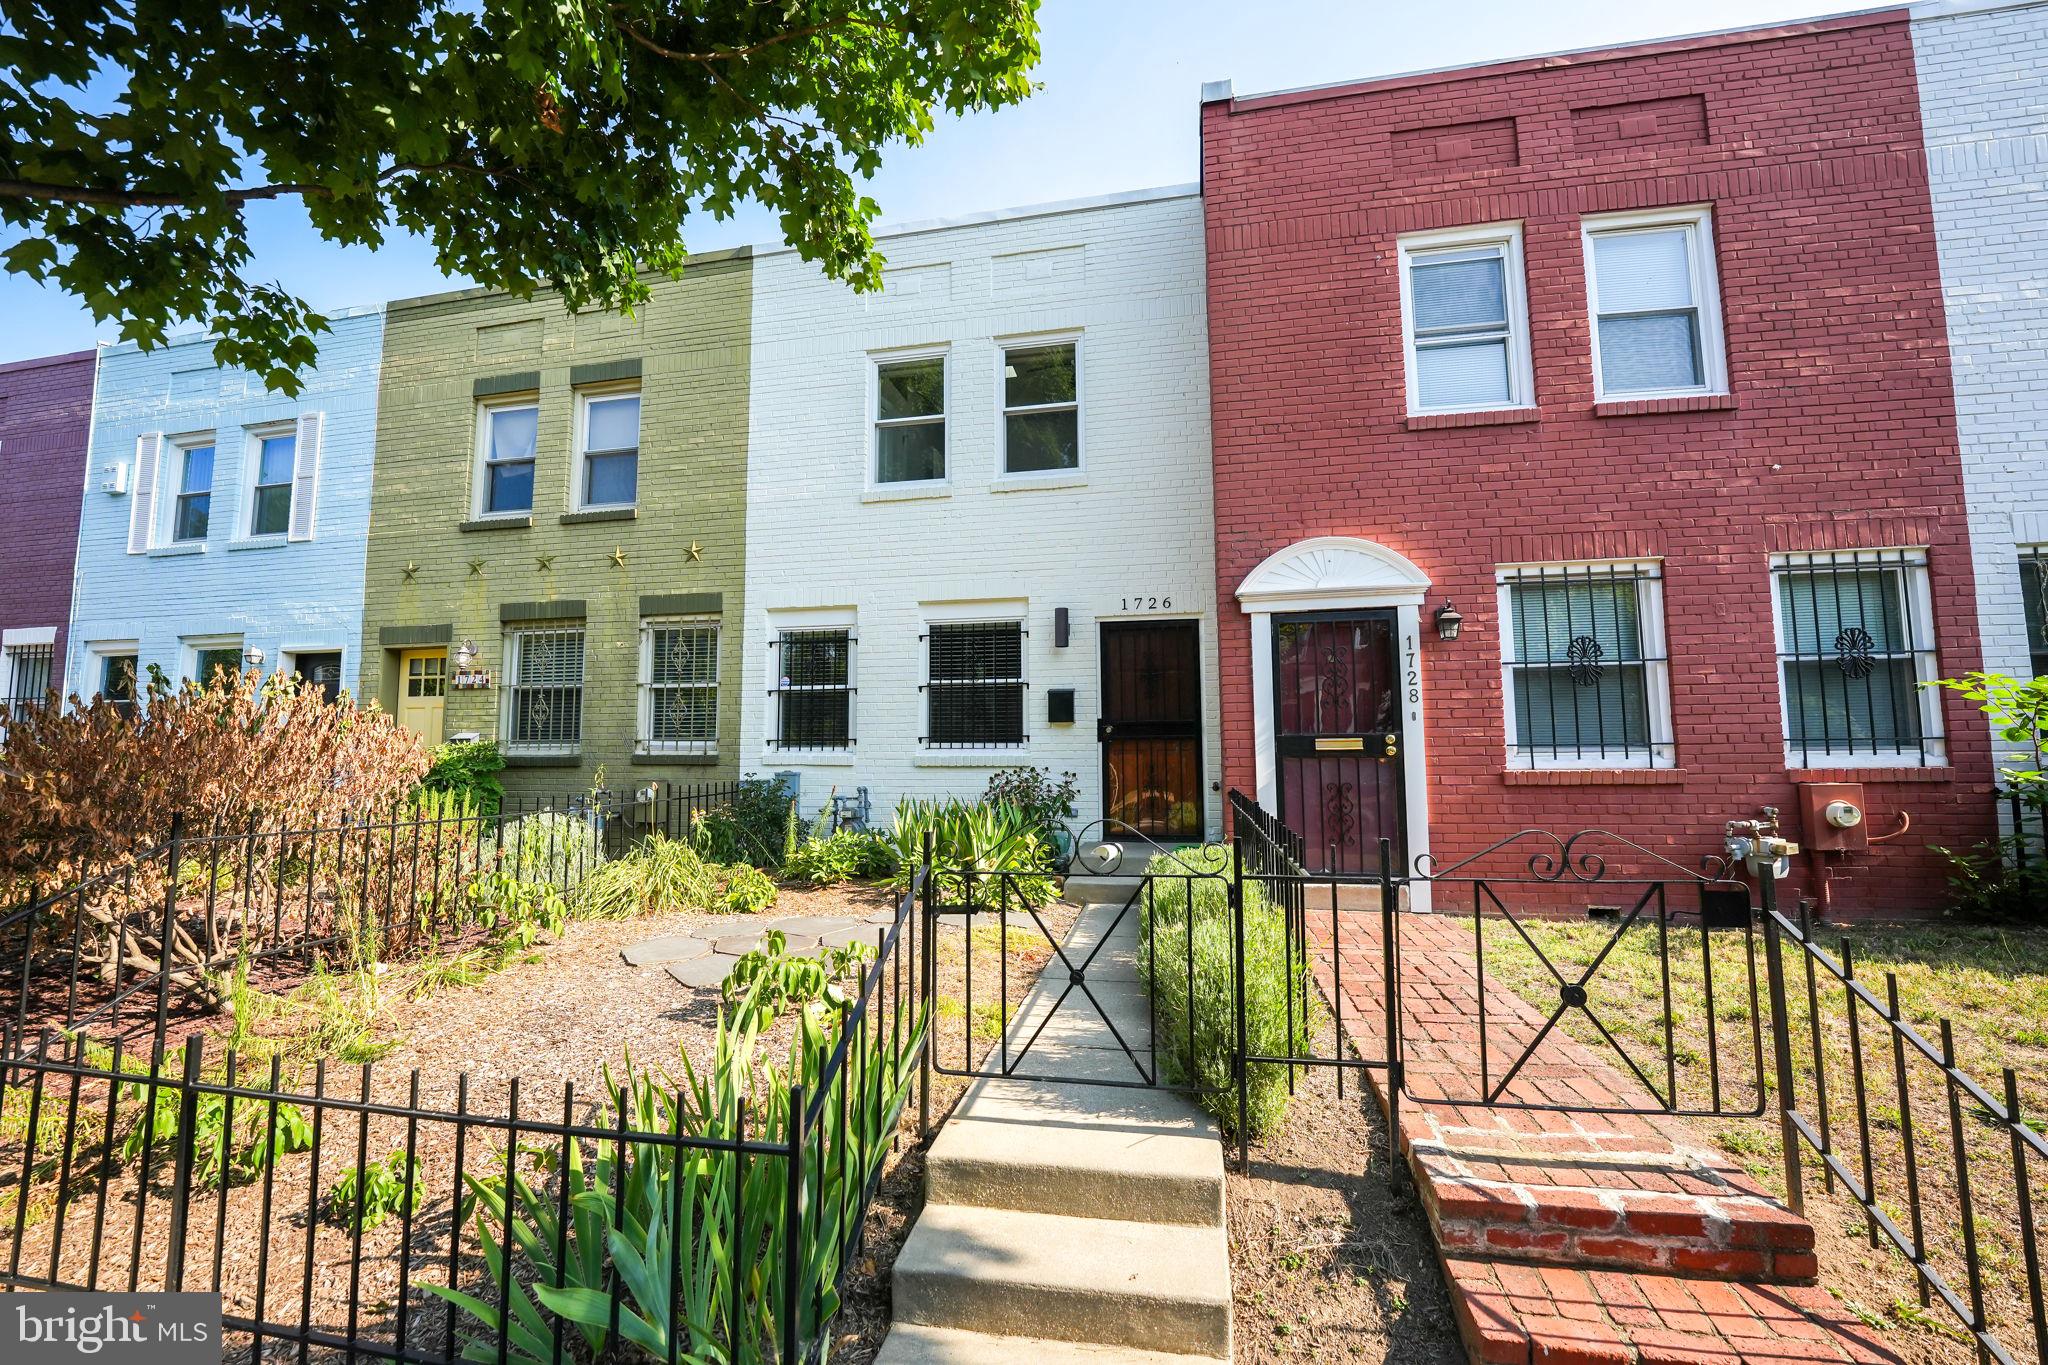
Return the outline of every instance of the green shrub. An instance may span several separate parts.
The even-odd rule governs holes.
[[[2018,805],[2020,827],[1966,851],[1935,847],[1950,862],[1951,912],[1966,920],[2009,923],[2039,923],[2048,917],[2048,853],[2040,845],[2040,831],[2048,828],[2048,678],[2027,680],[1996,673],[1976,672],[1931,684],[1953,691],[1976,705],[1989,721],[1999,745],[1997,799]]]
[[[627,918],[651,913],[711,909],[718,892],[716,875],[688,842],[654,834],[625,855],[604,864],[583,883],[573,903],[577,914],[601,918]]]
[[[1161,879],[1152,884],[1142,916],[1139,955],[1153,1002],[1155,1039],[1168,1080],[1199,1089],[1198,1102],[1234,1133],[1238,1119],[1238,1099],[1232,1066],[1235,1044],[1234,944],[1228,891],[1233,856],[1227,847],[1211,846],[1155,857],[1146,870]],[[1271,1056],[1306,1055],[1315,1024],[1305,963],[1288,964],[1284,912],[1270,903],[1262,887],[1248,882],[1245,887],[1245,1011],[1247,1047],[1251,1053]],[[1253,1137],[1273,1130],[1284,1116],[1289,1100],[1286,1068],[1266,1063],[1249,1070],[1247,1126]],[[1184,880],[1191,866],[1211,875]],[[1289,987],[1294,993],[1290,1039]],[[1193,984],[1190,996],[1189,963],[1192,952]]]
[[[894,846],[880,833],[843,830],[822,838],[814,836],[804,842],[781,868],[785,880],[804,881],[821,886],[856,880],[867,880],[891,875],[897,871],[898,859]]]
[[[755,1010],[760,1026],[766,1029],[786,1007],[819,1004],[830,1010],[849,1009],[857,996],[860,971],[877,956],[874,946],[857,942],[840,947],[822,949],[817,956],[788,953],[786,935],[780,930],[769,930],[762,946],[749,951],[734,964],[721,986],[722,997],[729,1008]]]
[[[497,850],[505,870],[523,881],[543,882],[566,896],[604,864],[604,854],[598,830],[585,818],[551,811],[540,811],[503,824],[498,835]]]
[[[494,817],[502,807],[503,787],[498,774],[506,767],[505,761],[495,740],[481,739],[475,741],[442,743],[433,750],[430,768],[419,784],[423,792],[447,793],[469,800],[476,815]]]
[[[330,1189],[327,1204],[328,1213],[333,1220],[355,1230],[375,1228],[391,1216],[409,1208],[418,1209],[421,1192],[419,1163],[401,1151],[394,1151],[381,1161],[371,1161],[364,1167],[345,1171]]]
[[[729,912],[745,914],[757,913],[772,906],[779,893],[779,888],[767,874],[747,863],[729,864],[720,871],[725,883],[720,895],[719,907]]]
[[[768,870],[779,866],[790,799],[780,782],[750,776],[739,783],[733,799],[696,816],[691,829],[693,847],[705,861],[723,864],[743,861]]]
[[[1006,889],[1013,902],[1036,907],[1052,900],[1051,849],[1042,842],[1026,815],[1016,807],[950,800],[939,802],[904,799],[896,809],[890,842],[900,863],[891,884],[905,887],[922,859],[927,834],[930,838],[939,897],[947,904],[965,903],[969,872],[1010,874]],[[976,884],[976,900],[992,902],[1003,893],[992,880]]]
[[[984,805],[1015,807],[1021,812],[1048,848],[1058,848],[1064,829],[1064,822],[1075,817],[1078,788],[1076,773],[1064,772],[1056,782],[1050,771],[1028,766],[1001,769],[991,776],[982,799]]]

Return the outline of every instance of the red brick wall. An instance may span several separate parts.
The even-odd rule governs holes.
[[[90,351],[0,365],[0,487],[0,566],[4,566],[6,588],[0,592],[0,628],[57,626],[55,681],[61,682],[93,395],[95,355]]]
[[[1243,577],[1271,552],[1310,535],[1358,535],[1401,551],[1433,578],[1429,609],[1450,598],[1467,619],[1460,641],[1423,640],[1431,841],[1440,856],[1474,851],[1516,828],[1604,826],[1692,861],[1719,847],[1722,822],[1774,803],[1794,819],[1792,779],[1784,762],[1768,568],[1772,551],[1926,545],[1943,673],[1976,668],[1979,654],[1947,352],[1907,22],[1903,12],[1205,106],[1203,120],[1226,780],[1247,791],[1254,786],[1248,619],[1233,607]],[[1581,775],[1507,775],[1493,569],[1500,563],[1663,556],[1678,772],[1653,785]],[[1734,407],[1595,413],[1579,219],[1582,213],[1711,203]],[[1539,422],[1411,429],[1406,421],[1395,240],[1402,232],[1506,220],[1523,222]],[[1853,860],[1832,891],[1842,911],[1899,912],[1936,906],[1946,878],[1931,844],[1968,846],[1991,831],[1989,739],[1976,714],[1952,699],[1944,704],[1952,764],[1936,771],[1863,773],[1876,832],[1911,815],[1912,831]]]

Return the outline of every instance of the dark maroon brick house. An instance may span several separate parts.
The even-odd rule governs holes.
[[[96,353],[85,351],[0,365],[0,513],[0,543],[5,555],[5,590],[0,592],[0,698],[10,712],[39,700],[62,676],[52,661],[62,659],[69,613],[94,390]]]

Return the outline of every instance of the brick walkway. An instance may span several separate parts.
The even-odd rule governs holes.
[[[1402,1105],[1404,1149],[1438,1242],[1469,1352],[1489,1364],[1707,1365],[1708,1361],[1895,1361],[1814,1279],[1812,1226],[1787,1210],[1688,1122],[1659,1115],[1564,1114],[1479,1106],[1478,972],[1469,917],[1402,915],[1402,1022],[1409,1081]],[[1339,914],[1340,951],[1331,954],[1329,911],[1309,914],[1317,975],[1326,1000],[1342,1000],[1343,1024],[1361,1056],[1385,1056],[1380,931],[1377,911]],[[1552,1030],[1513,1081],[1505,1099],[1608,1107],[1644,1104],[1648,1097],[1640,1084],[1559,1028]],[[1495,1080],[1534,1040],[1547,1015],[1490,981],[1486,1001],[1489,1056]],[[1383,1105],[1385,1077],[1371,1073]]]

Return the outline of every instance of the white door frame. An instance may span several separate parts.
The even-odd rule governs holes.
[[[1404,705],[1403,784],[1409,867],[1429,851],[1426,745],[1423,717],[1419,618],[1431,580],[1411,560],[1384,546],[1355,537],[1325,536],[1303,540],[1272,554],[1246,576],[1236,594],[1250,620],[1256,796],[1263,807],[1277,811],[1277,763],[1273,665],[1273,617],[1280,614],[1394,608],[1397,622],[1396,650]],[[1420,912],[1431,909],[1431,886],[1420,881],[1409,888],[1409,907]]]

